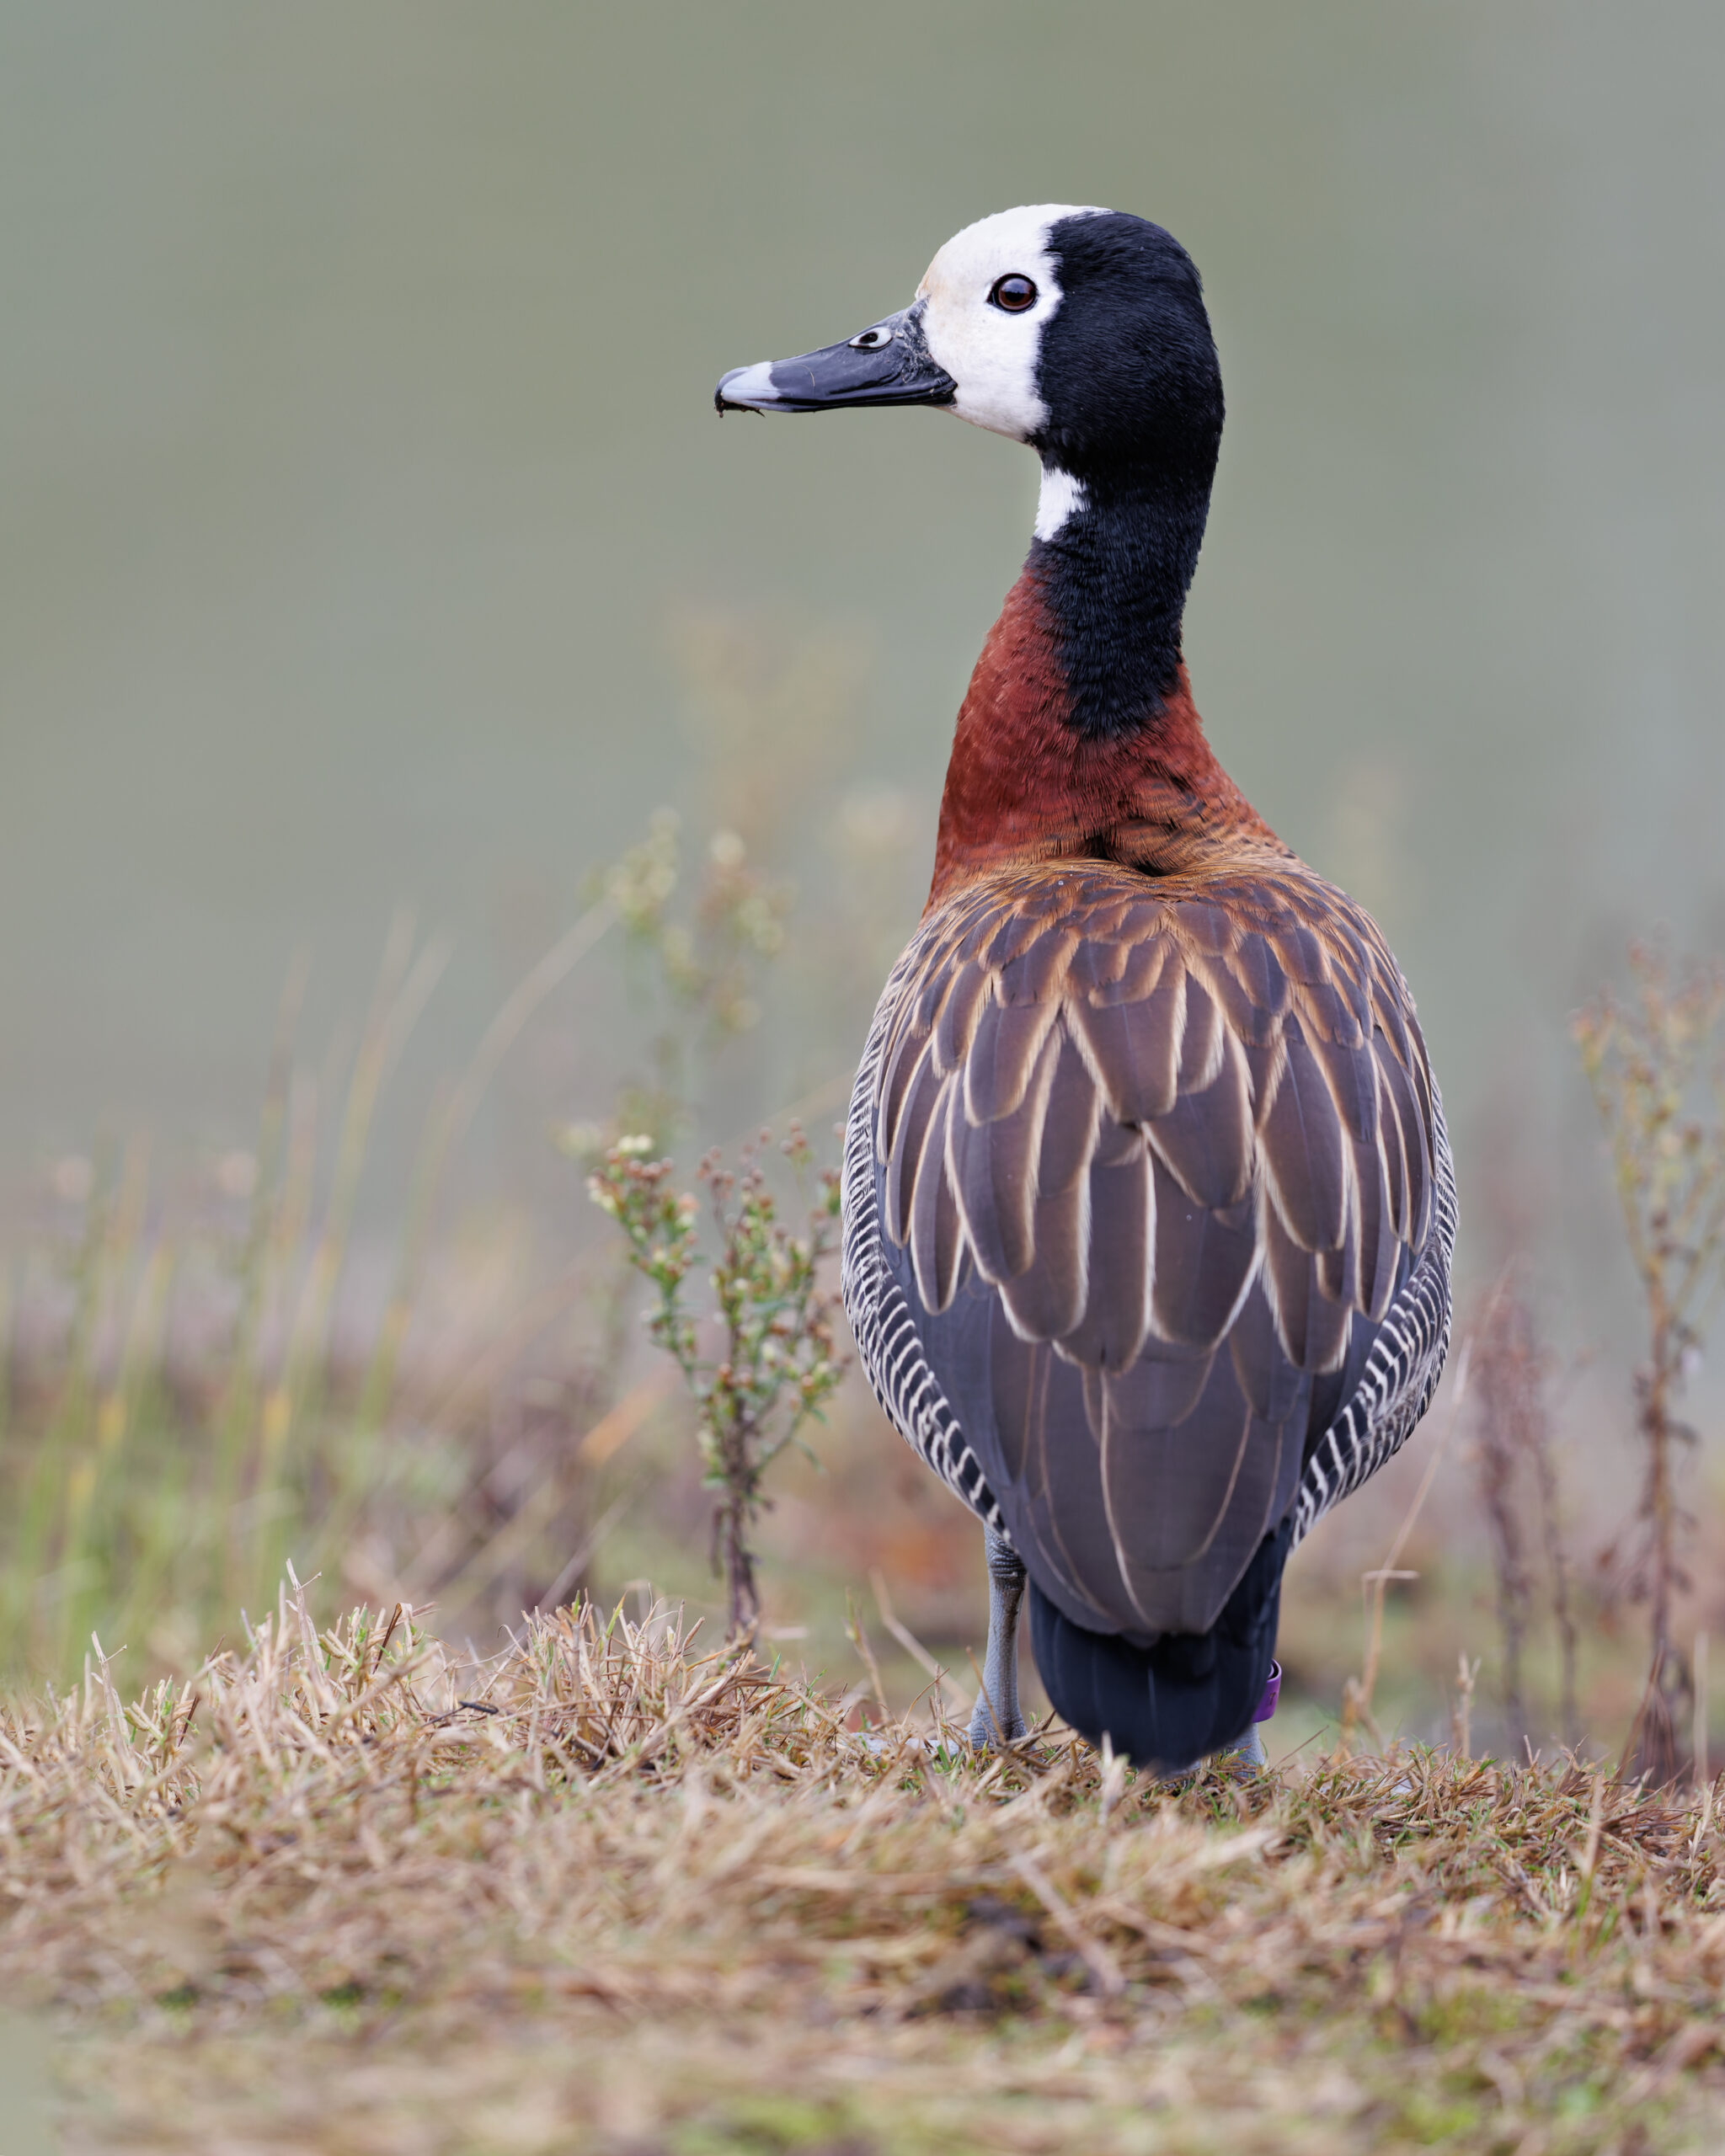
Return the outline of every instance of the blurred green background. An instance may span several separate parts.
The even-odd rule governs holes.
[[[1725,15],[1708,5],[1114,4],[634,5],[0,4],[0,1235],[10,1252],[14,1355],[44,1340],[35,1433],[61,1415],[67,1280],[103,1149],[154,1145],[119,1273],[172,1232],[207,1254],[241,1232],[199,1209],[243,1197],[275,1011],[297,953],[310,964],[296,1038],[324,1101],[339,1103],[393,910],[406,903],[448,956],[368,1134],[331,1337],[382,1303],[429,1102],[658,803],[680,808],[692,844],[730,826],[794,893],[765,1024],[715,1063],[702,1128],[723,1135],[799,1102],[832,1110],[879,973],[916,914],[953,712],[1028,533],[1033,460],[929,412],[721,427],[710,394],[723,368],[831,340],[905,301],[937,244],[972,217],[1025,200],[1108,203],[1166,222],[1201,265],[1224,364],[1229,429],[1187,637],[1196,696],[1223,760],[1285,838],[1377,911],[1417,990],[1461,1161],[1469,1280],[1530,1246],[1565,1342],[1606,1345],[1597,1382],[1616,1417],[1634,1305],[1565,1014],[1648,927],[1703,948],[1725,938]],[[633,1018],[614,969],[547,1003],[508,1054],[451,1168],[457,1222],[527,1222],[484,1307],[506,1315],[590,1219],[547,1127],[610,1113]],[[92,1321],[91,1414],[128,1336],[126,1310]],[[238,1417],[231,1370],[196,1395]]]

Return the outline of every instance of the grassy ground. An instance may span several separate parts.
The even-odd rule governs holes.
[[[72,1699],[14,1707],[0,1730],[0,1981],[51,2032],[62,2146],[73,2150],[419,2152],[825,2152],[1493,2149],[1527,2156],[1713,2148],[1725,2137],[1725,1904],[1712,1793],[1652,1800],[1583,1768],[1515,1769],[1404,1749],[1386,1758],[1297,1760],[1266,1779],[1158,1788],[1052,1729],[1022,1757],[978,1764],[927,1716],[867,1722],[864,1705],[681,1638],[666,1615],[537,1619],[484,1667],[360,1611],[320,1636],[301,1595],[233,1654],[126,1707],[99,1668]]]

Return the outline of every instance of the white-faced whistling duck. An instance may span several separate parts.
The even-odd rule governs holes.
[[[1310,1527],[1402,1446],[1433,1396],[1447,1347],[1455,1190],[1439,1097],[1405,979],[1374,921],[1282,844],[1231,782],[1205,742],[1182,657],[1182,613],[1204,533],[1224,415],[1218,363],[1195,265],[1168,232],[1130,214],[1046,205],[989,216],[942,248],[910,305],[835,346],[725,374],[718,408],[788,414],[884,404],[931,405],[1033,447],[1043,470],[1030,554],[985,642],[955,725],[927,908],[880,1000],[852,1096],[845,1155],[844,1296],[867,1373],[890,1420],[985,1527],[991,1623],[973,1742],[1019,1738],[1016,1620],[1028,1583],[1033,1651],[1050,1701],[1078,1732],[1164,1772],[1229,1748],[1261,1762],[1284,1562]]]

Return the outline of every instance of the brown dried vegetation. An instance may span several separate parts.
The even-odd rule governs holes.
[[[1676,974],[1660,950],[1638,944],[1631,949],[1633,994],[1626,1001],[1605,990],[1574,1018],[1573,1030],[1609,1144],[1626,1242],[1644,1303],[1647,1353],[1633,1374],[1637,1421],[1646,1453],[1636,1531],[1614,1556],[1628,1594],[1648,1606],[1650,1662],[1646,1692],[1626,1756],[1662,1780],[1676,1770],[1678,1709],[1694,1701],[1691,1670],[1672,1636],[1673,1605],[1691,1584],[1683,1557],[1695,1524],[1679,1495],[1679,1456],[1699,1435],[1680,1412],[1683,1395],[1725,1278],[1725,967],[1693,964]]]
[[[1559,1500],[1559,1480],[1547,1401],[1551,1358],[1541,1343],[1520,1267],[1511,1266],[1496,1284],[1479,1321],[1471,1353],[1477,1406],[1475,1465],[1482,1507],[1491,1534],[1502,1652],[1501,1691],[1507,1736],[1512,1749],[1529,1740],[1531,1727],[1523,1680],[1524,1653],[1543,1584],[1557,1636],[1561,1662],[1559,1726],[1570,1746],[1579,1742],[1577,1678],[1578,1638]]]
[[[59,2015],[66,2146],[77,2150],[550,2151],[1325,2149],[1655,2150],[1691,2147],[1718,2111],[1725,1918],[1713,1790],[1657,1801],[1586,1768],[1467,1764],[1418,1749],[1174,1790],[1146,1782],[1054,1729],[1015,1756],[978,1765],[937,1717],[854,1729],[848,1700],[777,1676],[745,1649],[705,1653],[667,1612],[565,1611],[531,1622],[492,1665],[462,1664],[398,1612],[387,1625],[361,1609],[320,1635],[297,1589],[238,1653],[126,1706],[100,1667],[72,1699],[23,1705],[0,1721],[0,1976]]]

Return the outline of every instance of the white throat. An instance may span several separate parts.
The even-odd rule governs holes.
[[[1058,467],[1046,466],[1043,468],[1037,511],[1033,528],[1035,539],[1047,541],[1054,537],[1071,517],[1084,510],[1087,499],[1082,482]]]

